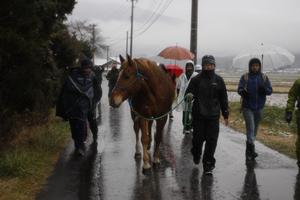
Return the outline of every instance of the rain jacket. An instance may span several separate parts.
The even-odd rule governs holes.
[[[300,102],[299,103],[300,99],[300,79],[297,79],[294,83],[290,90],[289,90],[287,103],[286,110],[288,112],[292,112],[294,111],[296,100],[297,102],[297,106],[299,110]],[[297,112],[298,114],[300,113],[298,112]]]
[[[270,82],[267,76],[261,72],[261,68],[258,70],[260,71],[256,73],[252,73],[250,64],[251,60],[250,59],[249,66],[249,73],[242,75],[239,82],[238,88],[237,90],[238,94],[242,96],[242,106],[243,108],[247,108],[253,110],[259,110],[263,109],[264,106],[266,101],[266,95],[271,95],[272,93],[272,87]],[[247,95],[243,97],[243,90],[247,90]],[[261,67],[261,63],[260,66]]]
[[[82,75],[79,70],[75,69],[68,76],[63,86],[60,94],[58,100],[56,110],[56,115],[61,117],[65,119],[65,120],[72,119],[86,120],[89,112],[93,112],[94,105],[101,99],[102,93],[101,87],[99,86],[98,82],[93,72],[87,76]]]
[[[224,118],[227,119],[229,115],[228,106],[228,101],[227,90],[223,78],[216,74],[212,71],[214,73],[207,73],[203,71],[200,73],[191,80],[189,85],[186,91],[186,94],[191,93],[194,95],[194,101],[192,111],[192,115],[193,119],[218,119],[220,116],[220,110]]]
[[[177,103],[178,105],[181,101],[182,102],[176,109],[176,111],[180,112],[181,111],[188,111],[187,104],[184,100],[182,103],[183,98],[184,99],[186,88],[187,88],[189,84],[191,79],[197,75],[198,73],[194,71],[189,80],[187,78],[186,73],[182,73],[179,77],[176,85],[176,89],[179,89],[179,93],[177,97]],[[185,64],[189,63],[193,63],[190,61],[189,61]]]
[[[117,81],[119,74],[119,70],[117,68],[113,68],[107,73],[106,77],[108,81],[108,84],[109,88],[113,88],[115,85]]]

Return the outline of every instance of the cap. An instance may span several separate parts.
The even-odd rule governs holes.
[[[215,60],[214,56],[210,55],[206,55],[202,57],[202,66],[206,64],[214,64],[215,66]]]

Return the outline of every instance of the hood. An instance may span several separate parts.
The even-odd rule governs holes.
[[[193,73],[195,70],[194,62],[190,60],[186,62],[185,65],[185,73],[186,71],[187,65],[190,64],[193,66]]]
[[[248,67],[249,73],[253,72],[251,70],[251,65],[255,63],[258,63],[260,67],[259,70],[260,73],[261,71],[261,61],[257,58],[254,58],[250,59]]]

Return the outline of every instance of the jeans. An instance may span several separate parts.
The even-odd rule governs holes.
[[[246,131],[247,139],[247,143],[251,144],[255,144],[254,143],[257,133],[259,124],[261,120],[261,116],[262,110],[252,110],[247,108],[243,108],[243,114],[246,125]]]

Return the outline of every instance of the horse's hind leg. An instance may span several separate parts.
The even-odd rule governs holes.
[[[139,137],[139,133],[140,125],[139,118],[136,118],[132,121],[134,122],[134,126],[133,127],[135,132],[136,140],[135,151],[136,149],[135,154],[135,156],[133,156],[137,159],[140,159],[141,157],[141,149]]]
[[[157,125],[156,130],[155,139],[154,156],[153,154],[154,160],[154,164],[159,164],[160,162],[160,158],[159,153],[160,155],[160,150],[159,150],[162,139],[163,133],[163,129],[167,120],[167,116],[161,119],[156,121],[156,127]]]

